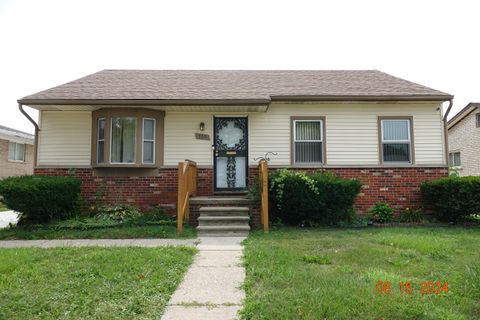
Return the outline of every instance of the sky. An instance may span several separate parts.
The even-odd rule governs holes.
[[[404,0],[398,1],[348,0],[286,1],[247,0],[235,1],[186,0],[164,1],[55,0],[27,1],[0,0],[0,124],[33,133],[34,128],[18,110],[16,99],[105,69],[376,69],[455,95],[452,116],[470,102],[480,102],[479,76],[480,72],[480,27],[478,21],[479,1],[456,0],[452,1]],[[35,120],[38,114],[33,110],[29,110]]]

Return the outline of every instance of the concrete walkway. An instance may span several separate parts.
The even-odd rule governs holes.
[[[193,264],[188,271],[183,281],[172,296],[162,320],[216,320],[237,319],[237,312],[241,309],[245,293],[240,287],[245,280],[245,269],[241,266],[242,248],[241,241],[246,238],[240,237],[210,237],[206,238],[200,238],[201,242],[197,247],[200,251]]]
[[[183,240],[179,239],[80,239],[76,240],[4,240],[0,241],[0,248],[11,248],[34,247],[44,248],[63,247],[90,247],[94,246],[105,247],[150,247],[173,246],[187,246],[194,247],[199,243],[199,239],[187,239]]]
[[[10,222],[12,224],[16,224],[18,219],[18,217],[17,213],[11,210],[7,211],[4,211],[0,212],[0,229],[4,228],[9,226]]]

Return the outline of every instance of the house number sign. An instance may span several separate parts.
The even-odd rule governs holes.
[[[210,139],[210,135],[208,134],[199,133],[195,133],[195,138],[198,140],[205,140],[209,141]]]

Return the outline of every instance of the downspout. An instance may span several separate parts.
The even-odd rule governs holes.
[[[448,168],[449,166],[449,157],[448,138],[448,129],[447,118],[450,112],[453,105],[453,99],[450,99],[449,102],[446,112],[443,118],[444,131],[444,135],[445,153],[445,159],[447,166]]]
[[[23,105],[20,103],[18,103],[18,106],[21,113],[33,124],[35,128],[34,145],[34,169],[37,165],[37,161],[38,145],[38,134],[40,130],[38,125],[23,108]]]

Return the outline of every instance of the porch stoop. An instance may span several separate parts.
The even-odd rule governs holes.
[[[198,220],[197,232],[200,237],[210,236],[247,236],[250,229],[249,222],[250,221],[249,212],[250,211],[248,207],[202,207],[199,209],[200,213]]]
[[[197,228],[198,236],[248,236],[250,229],[250,224],[255,225],[259,210],[257,202],[241,196],[208,196],[203,197],[192,197],[190,200],[191,223],[198,224]]]

